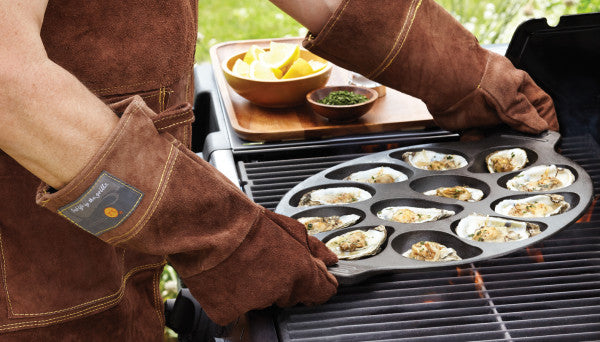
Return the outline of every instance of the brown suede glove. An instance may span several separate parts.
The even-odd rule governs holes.
[[[517,130],[536,134],[548,129],[559,130],[552,99],[536,85],[526,72],[517,69],[504,57],[482,48],[475,37],[433,0],[382,0],[378,1],[344,0],[317,37],[309,33],[303,44],[306,48],[342,67],[356,71],[371,79],[423,100],[439,126],[449,130],[462,130],[473,127],[487,127],[505,123]]]
[[[315,238],[308,238],[304,226],[295,220],[273,213],[254,203],[220,173],[184,146],[168,132],[177,130],[178,125],[189,123],[191,113],[190,108],[185,106],[157,115],[148,108],[140,97],[136,96],[114,106],[117,111],[124,110],[118,126],[89,164],[68,185],[54,193],[42,183],[37,196],[38,204],[58,213],[79,227],[113,245],[150,254],[166,256],[211,318],[217,323],[225,325],[248,310],[266,307],[272,304],[291,305],[299,302],[312,304],[324,302],[336,292],[337,282],[325,267],[337,262],[337,257]]]

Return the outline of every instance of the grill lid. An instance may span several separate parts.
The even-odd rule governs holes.
[[[521,24],[516,30],[508,47],[506,55],[516,67],[527,71],[540,87],[546,91],[554,100],[562,136],[572,136],[590,134],[600,143],[600,75],[598,64],[600,58],[600,13],[562,16],[559,24],[554,27],[549,26],[545,18],[529,20]]]

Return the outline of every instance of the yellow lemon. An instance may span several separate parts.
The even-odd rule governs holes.
[[[233,74],[234,74],[241,77],[249,77],[250,68],[249,64],[245,62],[240,59],[237,59],[232,69]]]
[[[252,45],[248,51],[246,53],[243,58],[243,61],[250,65],[253,61],[258,60],[258,56],[263,53],[266,53],[263,49],[256,45]]]
[[[298,58],[293,63],[286,73],[284,74],[283,79],[287,79],[300,77],[312,74],[314,72],[311,66],[307,61],[302,58]]]
[[[249,77],[253,79],[260,80],[276,80],[281,77],[281,73],[279,70],[275,70],[268,65],[260,61],[255,61],[250,64],[249,69]]]
[[[264,53],[259,55],[259,60],[268,65],[273,69],[283,70],[290,66],[298,57],[300,53],[300,48],[298,44],[280,43],[274,42],[270,42],[270,50]]]
[[[315,73],[323,69],[327,66],[327,63],[325,63],[318,61],[314,60],[310,60],[308,63],[311,67],[314,73]]]

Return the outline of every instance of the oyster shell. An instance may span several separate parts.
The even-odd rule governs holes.
[[[397,207],[387,207],[378,212],[377,215],[381,219],[403,223],[420,223],[439,220],[440,219],[454,215],[456,212],[447,210],[435,208],[425,208],[402,206]]]
[[[526,151],[520,148],[511,148],[513,149],[508,149],[496,151],[486,156],[486,164],[489,171],[491,173],[507,172],[519,170],[523,168],[528,162],[527,155]]]
[[[563,196],[555,194],[547,194],[543,195],[538,195],[520,199],[507,199],[500,202],[495,206],[494,211],[500,214],[515,217],[546,217],[562,213],[570,208],[570,204],[564,200]]]
[[[372,255],[377,254],[380,250],[387,237],[387,232],[384,226],[381,225],[365,231],[363,230],[355,230],[338,236],[333,238],[326,243],[326,246],[337,255],[339,259],[346,259],[348,260],[357,259]]]
[[[344,179],[358,182],[369,183],[390,183],[401,182],[409,178],[405,174],[401,172],[389,167],[382,166],[375,168],[371,169],[357,172],[351,174]]]
[[[535,191],[544,191],[561,188],[571,185],[574,181],[575,177],[569,169],[558,167],[555,165],[540,165],[523,171],[508,181],[506,185],[509,190],[530,192]]]
[[[337,187],[333,188],[327,188],[314,190],[307,193],[302,196],[299,202],[299,206],[315,206],[329,204],[343,204],[359,202],[369,199],[372,197],[370,193],[362,189],[354,187]]]
[[[406,152],[402,155],[402,159],[418,169],[441,171],[462,168],[468,164],[466,160],[461,155],[439,153],[437,152],[424,149],[420,151]]]
[[[532,223],[505,219],[497,217],[491,217],[478,214],[472,214],[462,219],[458,223],[456,230],[456,234],[463,238],[484,242],[502,242],[523,240],[541,233],[539,225]]]
[[[474,202],[478,201],[482,199],[484,194],[481,190],[464,186],[455,186],[453,187],[442,187],[424,192],[425,195],[431,196],[435,196],[451,198],[456,199],[463,201]]]
[[[360,215],[350,214],[348,215],[337,216],[321,217],[301,217],[297,219],[300,222],[305,225],[306,228],[309,235],[313,235],[322,232],[330,231],[339,229],[347,227],[352,225],[360,219]]]
[[[449,248],[444,245],[435,242],[427,241],[421,241],[412,245],[410,250],[408,250],[401,255],[404,257],[417,260],[423,261],[434,262],[438,262],[462,260],[462,258],[458,256],[456,252],[453,248]]]

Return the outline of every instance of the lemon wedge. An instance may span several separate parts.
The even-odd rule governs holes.
[[[249,77],[250,68],[249,64],[245,62],[240,59],[237,59],[232,69],[232,73],[238,76],[243,77]]]
[[[302,58],[296,59],[282,78],[287,79],[301,77],[309,75],[314,73],[313,69],[309,63]]]
[[[298,44],[280,43],[274,42],[270,42],[270,50],[258,56],[259,60],[268,65],[273,69],[284,70],[288,68],[298,57],[300,53],[300,48]]]
[[[248,51],[246,53],[243,58],[243,61],[250,65],[253,61],[258,60],[258,56],[265,52],[263,49],[256,45],[252,45]]]
[[[253,79],[260,80],[278,80],[281,76],[281,71],[274,69],[269,65],[258,60],[251,63],[249,67],[249,77]]]
[[[323,69],[327,66],[327,63],[325,63],[318,61],[314,60],[310,60],[308,63],[311,67],[313,71],[313,73],[315,73],[322,70]]]

